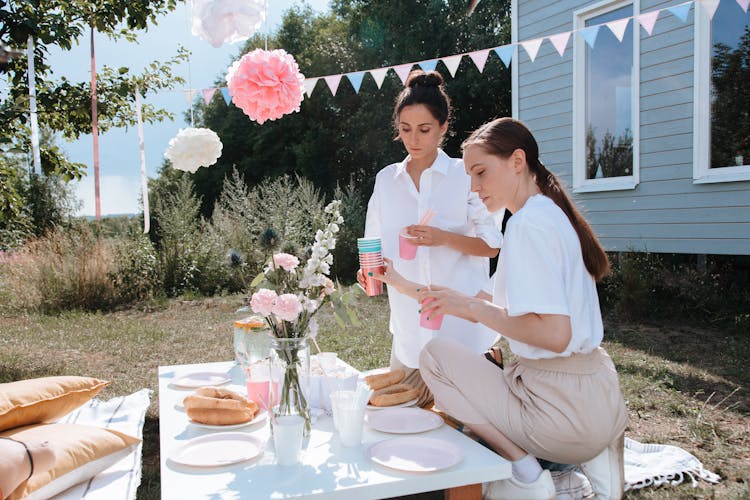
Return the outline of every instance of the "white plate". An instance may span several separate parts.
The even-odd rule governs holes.
[[[174,448],[168,458],[179,464],[198,467],[214,467],[232,464],[252,459],[260,455],[263,450],[263,442],[252,434],[237,432],[223,432],[198,437],[190,440],[185,443]]]
[[[401,434],[420,433],[439,428],[444,422],[440,416],[433,412],[419,408],[386,408],[381,411],[367,413],[366,420],[369,426],[375,430],[383,432]]]
[[[197,388],[209,386],[216,386],[225,384],[231,381],[231,380],[226,373],[218,372],[196,372],[181,377],[171,382],[171,384],[177,387],[188,388]]]
[[[193,426],[206,429],[217,430],[226,430],[240,428],[256,424],[263,422],[267,419],[267,413],[265,410],[261,410],[253,419],[247,422],[238,424],[222,425],[214,425],[206,424],[190,421],[188,422]]]
[[[430,472],[448,468],[457,464],[463,460],[463,454],[459,448],[450,442],[434,438],[405,436],[381,441],[370,446],[367,451],[368,457],[376,463],[394,469],[411,472]]]
[[[366,408],[370,410],[382,410],[387,409],[400,408],[412,406],[418,401],[418,398],[415,398],[411,400],[403,403],[389,406],[375,406],[368,403]]]

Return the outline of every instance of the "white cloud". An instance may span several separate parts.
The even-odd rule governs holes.
[[[100,202],[102,215],[117,214],[134,214],[141,211],[140,202],[141,186],[139,178],[130,178],[123,176],[100,176]],[[86,176],[79,182],[74,182],[74,191],[77,197],[83,204],[77,214],[91,216],[95,215],[95,193],[93,176]]]

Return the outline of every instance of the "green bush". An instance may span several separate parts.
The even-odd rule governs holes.
[[[115,247],[115,259],[114,266],[110,274],[110,278],[114,283],[117,295],[118,303],[131,303],[151,299],[161,292],[162,285],[158,271],[158,257],[155,249],[148,236],[138,233],[117,237]]]
[[[336,247],[334,253],[334,264],[332,270],[332,275],[343,283],[350,284],[356,279],[356,273],[359,268],[359,259],[357,243],[357,238],[363,237],[366,214],[366,208],[361,194],[355,186],[354,182],[351,178],[349,182],[343,189],[337,185],[334,195],[334,199],[338,199],[342,201],[341,211],[344,221],[337,236]]]

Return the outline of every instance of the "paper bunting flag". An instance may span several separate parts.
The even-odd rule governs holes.
[[[579,33],[583,39],[584,39],[591,49],[595,49],[594,48],[597,36],[599,31],[600,25],[596,25],[589,27],[585,28],[579,31]]]
[[[207,106],[210,102],[216,90],[216,88],[209,88],[205,89],[202,89],[202,95],[205,103]]]
[[[624,35],[630,20],[629,18],[622,19],[606,23],[606,25],[614,35],[615,35],[619,42],[623,42]]]
[[[481,50],[469,53],[469,55],[472,60],[476,66],[480,73],[482,73],[488,57],[489,53],[489,49],[484,49],[486,50]]]
[[[704,9],[708,15],[709,19],[713,19],[715,13],[717,9],[719,4],[719,0],[699,0]]]
[[[423,70],[427,72],[436,70],[435,69],[438,61],[437,59],[433,59],[433,60],[419,62],[418,64]]]
[[[455,77],[456,72],[461,61],[462,55],[456,55],[448,57],[441,58],[442,61],[446,66],[450,73],[452,77]]]
[[[684,23],[687,19],[692,2],[689,2],[684,4],[678,5],[674,7],[668,8],[667,10]]]
[[[544,38],[538,38],[530,40],[521,42],[521,44],[529,56],[531,61],[533,62],[537,55],[542,42]]]
[[[348,72],[347,76],[355,91],[355,93],[358,93],[364,76],[364,71],[359,72],[349,73]]]
[[[737,2],[746,14],[748,12],[748,8],[750,4],[750,0],[737,0]]]
[[[185,89],[184,88],[183,93],[186,103],[190,104],[193,100],[198,90],[194,89]]]
[[[502,60],[506,67],[510,68],[511,60],[515,50],[515,45],[511,44],[499,47],[494,49],[499,58]]]
[[[554,35],[548,37],[550,41],[553,45],[561,57],[564,55],[571,33],[570,31]]]
[[[305,79],[304,84],[305,93],[308,98],[310,97],[319,79],[320,78],[307,78],[309,79]]]
[[[335,97],[342,75],[340,74],[334,75],[325,76],[324,79],[332,93]]]
[[[408,75],[410,72],[413,65],[411,62],[406,64],[399,65],[393,67],[394,70],[399,77],[403,85],[405,86]]]
[[[228,105],[232,102],[232,98],[229,92],[228,88],[224,87],[222,89],[221,87],[221,92],[226,104]]]
[[[660,10],[654,11],[638,15],[636,18],[641,26],[647,33],[650,37],[651,36]]]
[[[378,89],[380,89],[389,68],[381,68],[377,69],[370,70],[370,73],[375,81],[377,85]]]

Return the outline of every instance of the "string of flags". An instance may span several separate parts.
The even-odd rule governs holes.
[[[413,66],[417,65],[425,71],[434,70],[439,62],[443,63],[453,78],[464,56],[468,56],[481,74],[491,51],[496,54],[506,67],[509,67],[519,45],[523,48],[530,60],[534,62],[545,39],[549,41],[561,58],[565,54],[571,37],[577,33],[591,49],[594,49],[599,32],[605,26],[621,43],[630,22],[637,23],[651,37],[660,14],[666,11],[685,24],[692,5],[699,3],[711,20],[713,18],[721,0],[689,0],[680,4],[595,25],[495,47],[437,58],[366,70],[308,78],[304,82],[305,95],[310,98],[319,80],[323,80],[334,97],[344,76],[349,82],[358,94],[364,77],[368,72],[380,89],[389,70],[393,70],[404,85]],[[228,106],[233,100],[226,87],[211,87],[199,90],[207,106],[218,90]],[[191,103],[198,93],[199,89],[184,89],[183,93],[187,103]],[[746,14],[750,5],[750,0],[735,0]]]

